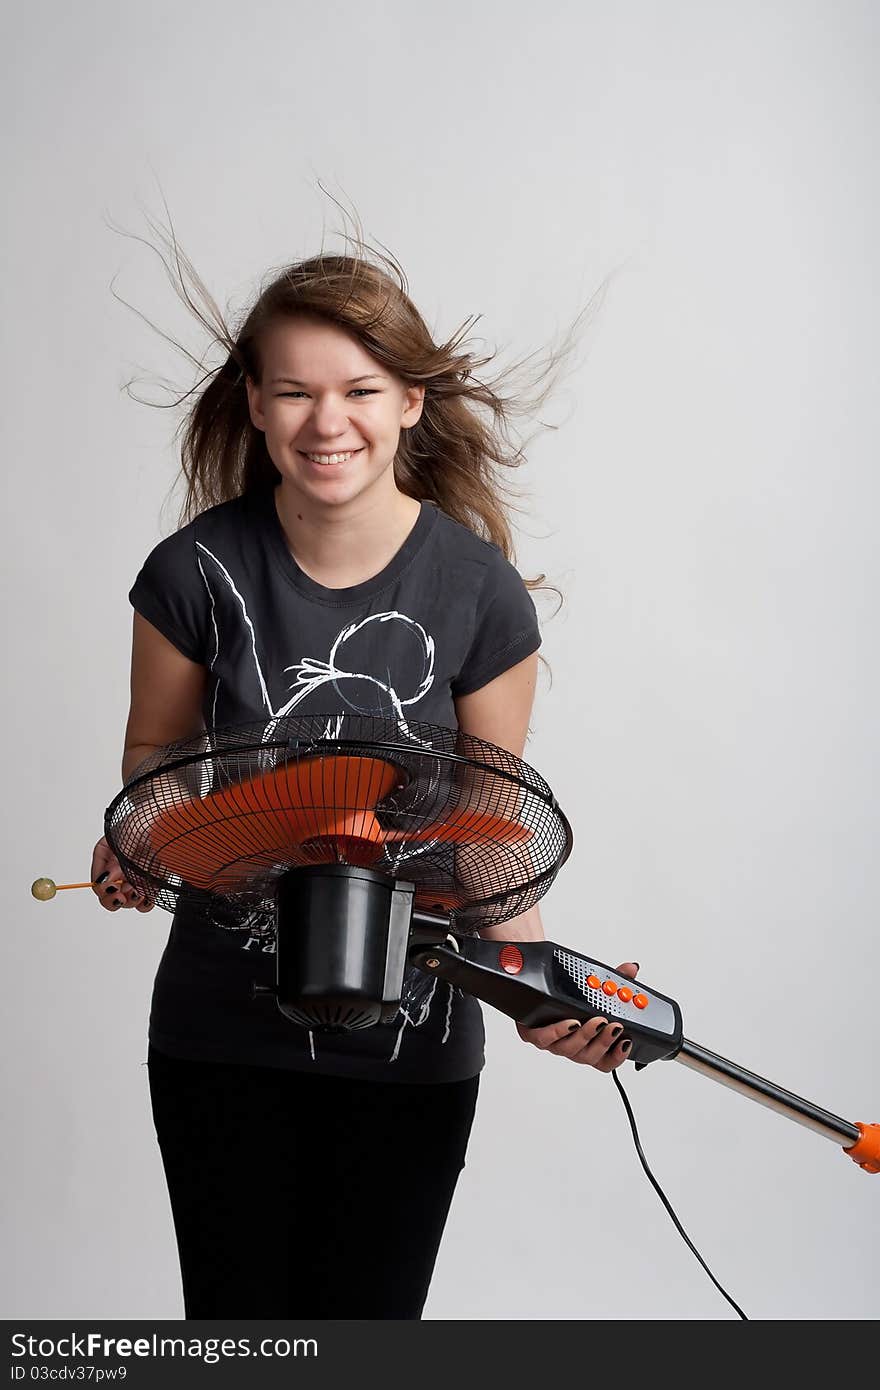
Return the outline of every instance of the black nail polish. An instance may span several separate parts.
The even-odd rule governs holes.
[[[621,1051],[626,1052],[630,1049],[631,1045],[631,1040],[627,1039],[620,1043]]]
[[[102,884],[107,879],[109,875],[109,871],[104,871],[96,880],[96,884]]]
[[[637,973],[640,968],[640,964],[637,962],[632,962],[635,966]]]
[[[607,1025],[607,1020],[602,1020],[596,1027],[594,1036],[598,1036],[598,1035]]]
[[[611,1030],[611,1035],[616,1038],[623,1030],[623,1025],[615,1024]]]
[[[116,906],[120,906],[124,905],[123,899],[119,898],[115,898],[113,905]]]
[[[108,894],[114,894],[117,890],[117,885],[111,883],[105,887],[104,891]]]
[[[578,1023],[574,1023],[568,1028],[568,1033],[571,1034],[578,1030],[581,1025]]]

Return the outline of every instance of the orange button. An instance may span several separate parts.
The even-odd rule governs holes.
[[[635,995],[632,1002],[637,1008],[642,1009],[646,1008],[649,1002],[648,997],[641,993]]]
[[[617,986],[612,980],[605,980],[602,984],[602,990],[606,995],[613,996],[617,991]]]
[[[508,943],[501,950],[499,954],[499,963],[506,973],[517,974],[522,971],[524,963],[522,953],[515,945]]]
[[[633,997],[632,992],[629,988],[624,986],[619,988],[618,993],[618,998],[627,1004]]]
[[[587,983],[590,988],[597,989],[600,987],[601,982],[597,976],[591,974],[591,975],[587,977]]]

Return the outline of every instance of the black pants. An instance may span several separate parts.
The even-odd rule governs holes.
[[[180,1060],[149,1047],[148,1070],[154,1122],[167,1181],[179,1253],[186,1318],[420,1319],[457,1178],[463,1168],[480,1078],[434,1084],[368,1082],[259,1066]]]

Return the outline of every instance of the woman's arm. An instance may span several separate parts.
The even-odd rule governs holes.
[[[122,771],[123,781],[140,761],[158,748],[179,740],[195,736],[203,729],[202,706],[207,678],[207,669],[186,657],[161,633],[136,610],[133,621],[129,714],[125,733]]]
[[[491,743],[522,759],[533,707],[537,676],[538,656],[537,651],[476,692],[460,697],[455,702],[457,721],[463,732]],[[545,938],[539,909],[536,904],[526,912],[499,925],[482,928],[479,935],[486,939],[515,940],[540,940]]]
[[[480,689],[457,699],[454,706],[461,731],[496,745],[522,760],[533,707],[537,676],[538,656],[537,651]],[[516,1025],[521,1039],[541,1048],[607,1073],[626,1060],[630,1044],[617,1042],[623,1027],[618,1024],[607,1025],[604,1019],[596,1018],[581,1024],[571,1019],[532,1030]],[[544,934],[539,909],[536,904],[526,912],[501,924],[481,929],[483,939],[509,940],[543,940]],[[631,961],[617,967],[620,972],[634,979],[639,967]]]
[[[206,669],[188,659],[136,610],[133,621],[129,714],[125,733],[122,772],[123,783],[135,768],[156,749],[178,740],[196,736],[203,727],[201,707],[207,678]],[[102,835],[93,851],[90,878],[102,907],[110,911],[134,907],[141,911],[150,910],[152,905],[125,877],[118,859]],[[173,776],[168,795],[178,801],[185,790]],[[160,783],[158,777],[151,784],[153,796]]]

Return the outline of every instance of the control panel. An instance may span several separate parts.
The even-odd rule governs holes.
[[[633,1042],[627,1057],[639,1066],[676,1055],[683,1042],[681,1010],[675,1001],[639,980],[633,981],[601,962],[549,941],[496,941],[479,938],[448,938],[445,944],[411,946],[408,959],[419,967],[448,980],[530,1028],[570,1018],[584,1020],[600,1016],[624,1023],[622,1037]]]

